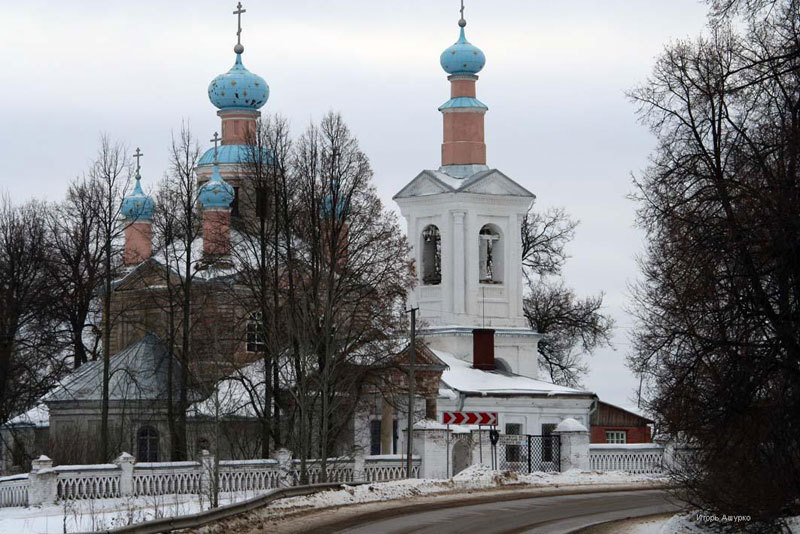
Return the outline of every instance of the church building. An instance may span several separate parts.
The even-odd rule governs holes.
[[[408,302],[418,309],[418,345],[416,355],[417,418],[441,420],[444,411],[498,411],[500,433],[548,435],[562,419],[573,418],[588,427],[598,398],[593,393],[554,384],[539,378],[538,333],[531,330],[523,314],[523,297],[521,225],[536,196],[527,188],[488,163],[483,124],[488,107],[477,98],[478,74],[487,62],[483,52],[467,40],[463,7],[456,42],[441,53],[440,62],[450,84],[450,98],[439,107],[444,124],[440,166],[422,171],[393,197],[405,219],[418,281]],[[242,58],[244,49],[239,39],[232,68],[212,80],[207,93],[221,120],[221,133],[198,161],[195,173],[199,188],[198,207],[202,214],[201,234],[192,245],[198,256],[192,300],[192,322],[215,325],[214,336],[192,340],[191,370],[185,374],[166,344],[167,307],[152,301],[154,292],[163,290],[165,278],[188,276],[152,247],[154,202],[141,188],[138,157],[135,188],[122,202],[125,225],[124,275],[114,283],[112,303],[104,318],[115,317],[111,337],[111,410],[115,449],[130,451],[140,462],[169,460],[166,401],[176,396],[182,376],[201,377],[199,385],[213,387],[228,371],[258,364],[259,345],[265,342],[250,330],[251,313],[238,299],[235,266],[229,259],[238,218],[250,216],[239,200],[250,185],[242,167],[253,147],[247,144],[270,94],[266,80],[245,68]],[[75,446],[86,447],[98,433],[102,362],[90,362],[71,374],[35,408],[2,426],[6,450],[0,451],[0,471],[9,469],[20,455],[33,456],[46,451],[46,431],[52,444],[60,436],[71,436]],[[370,390],[352,424],[354,431],[336,453],[348,454],[356,447],[369,454],[391,454],[403,452],[398,430],[407,427],[406,412],[401,402],[382,391]],[[193,387],[189,454],[207,446],[201,403],[209,388]],[[229,435],[258,434],[257,423],[247,408],[228,430]],[[258,456],[258,446],[230,448],[220,457]],[[402,369],[409,354],[408,347],[396,356]],[[82,461],[47,452],[59,462]],[[13,428],[28,436],[14,441]],[[221,285],[228,289],[222,292],[211,290]]]

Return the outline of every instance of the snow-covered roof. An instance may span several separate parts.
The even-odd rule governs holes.
[[[552,383],[498,370],[486,371],[473,368],[471,364],[458,358],[452,354],[443,351],[431,349],[449,368],[443,371],[441,381],[451,389],[464,393],[487,395],[497,394],[508,395],[593,395],[590,392],[558,385]]]
[[[212,417],[233,417],[254,418],[258,416],[253,400],[257,401],[259,410],[263,410],[265,403],[266,385],[267,375],[264,371],[264,360],[259,360],[239,369],[231,376],[218,381],[214,391],[209,397],[190,406],[188,412],[189,416]]]
[[[46,404],[39,404],[27,411],[9,420],[4,426],[13,427],[34,426],[32,427],[43,428],[49,426],[49,410]]]

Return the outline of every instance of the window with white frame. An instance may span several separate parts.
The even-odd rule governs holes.
[[[265,351],[266,345],[264,334],[264,323],[261,311],[249,313],[246,329],[246,348],[247,352],[260,353]]]
[[[606,443],[615,444],[622,444],[627,443],[627,432],[623,430],[610,430],[605,432]]]

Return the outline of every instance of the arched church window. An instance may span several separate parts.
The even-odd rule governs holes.
[[[422,281],[424,285],[437,285],[441,283],[441,237],[438,227],[434,225],[429,225],[422,231]]]
[[[501,234],[498,227],[492,224],[486,224],[481,229],[479,233],[479,282],[485,284],[501,284],[503,280],[503,242]]]
[[[140,462],[158,462],[159,435],[156,429],[151,426],[144,426],[139,429],[137,437],[137,460]]]
[[[258,311],[249,314],[246,329],[246,348],[247,352],[258,353],[263,353],[266,349],[266,343],[264,333],[264,325],[262,313]]]

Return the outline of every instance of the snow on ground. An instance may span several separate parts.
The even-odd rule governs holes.
[[[737,532],[736,527],[741,525],[731,521],[720,523],[698,520],[696,512],[673,515],[639,518],[599,525],[589,530],[593,534],[716,534]],[[800,516],[790,519],[789,525],[791,534],[800,534]],[[711,525],[728,524],[730,530],[712,530]]]
[[[746,523],[738,523],[734,520],[722,518],[717,518],[701,515],[696,512],[689,512],[691,513],[678,514],[671,517],[662,524],[659,530],[652,530],[652,534],[706,534],[719,533],[719,530],[713,530],[709,527],[716,526],[728,526],[730,530],[724,530],[724,532],[737,532],[737,526]],[[789,526],[791,534],[800,534],[800,516],[789,519]],[[641,534],[650,534],[650,532],[644,532]]]
[[[99,531],[164,517],[171,517],[192,514],[209,508],[208,498],[195,495],[177,495],[176,494],[150,497],[64,501],[57,504],[39,507],[12,507],[0,508],[0,533],[17,534],[55,534],[75,532]],[[250,499],[264,492],[220,493],[220,505]]]
[[[563,473],[552,473],[536,472],[529,474],[519,474],[512,472],[494,471],[484,465],[474,465],[459,473],[449,480],[411,479],[346,487],[342,490],[323,492],[308,496],[283,499],[270,504],[271,509],[317,508],[406,498],[435,493],[467,491],[513,485],[519,485],[539,487],[575,486],[597,484],[616,484],[659,483],[665,480],[651,475],[634,475],[622,472],[583,472],[574,470]]]
[[[449,480],[410,479],[346,487],[342,490],[321,492],[310,496],[284,499],[275,502],[268,507],[279,514],[301,508],[314,508],[399,499],[429,494],[466,491],[517,485],[547,487],[601,484],[659,483],[664,480],[651,475],[633,475],[622,472],[590,472],[570,471],[563,473],[534,473],[523,475],[510,472],[493,471],[485,465],[476,465],[468,468]],[[0,533],[29,534],[48,534],[103,530],[158,518],[192,514],[209,508],[208,499],[197,495],[165,495],[167,496],[67,501],[50,506],[19,508],[0,508]],[[251,492],[220,494],[220,505],[252,498],[263,493]]]

